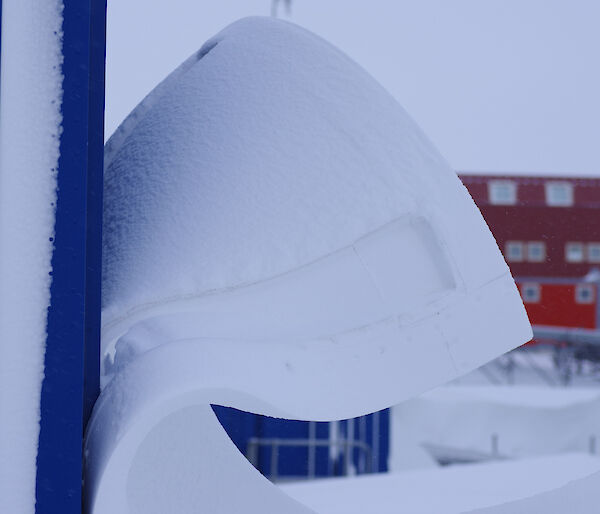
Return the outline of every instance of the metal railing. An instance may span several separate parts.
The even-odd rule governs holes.
[[[339,455],[343,455],[343,475],[349,475],[354,449],[363,455],[364,473],[372,473],[373,467],[372,449],[369,445],[361,441],[344,439],[334,440],[275,438],[252,438],[247,441],[246,457],[253,466],[264,474],[272,481],[276,481],[280,478],[279,471],[279,448],[284,447],[294,447],[301,448],[306,447],[308,451],[307,474],[300,476],[294,476],[295,479],[299,478],[312,479],[316,477],[316,447],[338,448]],[[268,475],[260,468],[259,447],[270,447],[270,466]]]

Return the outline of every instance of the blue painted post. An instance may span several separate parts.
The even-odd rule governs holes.
[[[101,255],[104,83],[106,0],[64,0],[63,23],[63,75],[62,128],[59,158],[54,250],[52,260],[51,302],[48,313],[44,379],[42,384],[40,434],[37,463],[36,512],[40,514],[56,513],[73,514],[81,512],[82,456],[83,431],[99,390],[100,289]]]

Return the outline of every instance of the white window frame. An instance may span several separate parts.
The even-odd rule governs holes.
[[[515,181],[509,180],[493,180],[488,182],[488,194],[489,202],[494,205],[515,205],[517,202],[517,185]]]
[[[539,303],[541,300],[541,289],[540,284],[536,283],[523,283],[521,286],[521,293],[522,299],[524,303]]]
[[[586,254],[584,243],[580,242],[567,242],[565,245],[565,261],[571,263],[581,263],[585,261],[585,252]],[[579,253],[580,257],[574,257],[573,249],[579,248]]]
[[[544,262],[546,259],[546,246],[545,242],[541,241],[532,241],[527,243],[527,261],[532,262]],[[534,257],[532,255],[532,248],[539,248],[541,251],[539,255]]]
[[[523,262],[525,259],[525,244],[521,241],[507,241],[505,244],[505,257],[507,262]],[[511,253],[511,249],[515,249],[519,248],[520,255],[517,257],[513,257]]]
[[[593,284],[577,284],[575,291],[575,300],[577,304],[590,304],[594,303],[595,299],[595,292]]]
[[[600,263],[600,242],[591,242],[587,244],[587,249],[586,256],[588,262],[596,263]]]
[[[565,207],[572,206],[574,203],[574,188],[572,182],[562,181],[549,181],[545,183],[545,193],[546,203],[548,206]]]

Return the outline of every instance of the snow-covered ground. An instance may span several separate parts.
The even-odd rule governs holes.
[[[321,514],[458,514],[534,496],[563,486],[574,480],[585,478],[600,470],[600,459],[583,454],[567,454],[563,455],[483,464],[462,465],[438,469],[431,469],[400,473],[325,480],[282,485],[282,489],[288,494]],[[521,511],[525,514],[552,514],[545,511]]]
[[[428,463],[423,459],[415,460],[419,448],[440,459],[464,461],[490,460],[504,458],[514,459],[570,452],[596,452],[597,441],[600,436],[600,389],[566,388],[555,388],[535,386],[452,386],[438,389],[394,407],[391,416],[391,448],[390,467],[393,471],[420,467]]]
[[[559,350],[549,346],[541,346],[531,347],[527,346],[514,351],[500,357],[464,376],[458,378],[451,383],[458,385],[525,385],[555,387],[580,387],[591,388],[600,387],[600,363],[587,360],[577,361],[568,349]]]
[[[477,371],[461,380],[459,385],[446,385],[392,408],[390,473],[280,485],[282,489],[294,498],[322,514],[376,513],[451,514],[491,509],[492,513],[564,514],[571,505],[576,513],[594,513],[594,492],[600,483],[600,460],[596,441],[600,434],[600,387],[592,387],[593,364],[583,363],[587,373],[578,380],[588,386],[560,387],[551,385],[529,366],[529,357],[551,377],[553,373],[552,353],[535,350],[531,356],[517,355],[510,382],[525,382],[526,385],[490,385],[485,371]],[[474,463],[440,466],[435,457],[447,457]]]
[[[391,438],[390,473],[280,485],[286,493],[322,514],[378,513],[444,514],[470,512],[517,513],[564,514],[567,510],[579,513],[594,513],[594,491],[600,483],[598,448],[600,433],[600,393],[597,366],[589,361],[582,362],[579,370],[576,362],[568,363],[572,373],[568,387],[564,385],[564,369],[556,367],[556,354],[550,349],[529,347],[505,356],[447,385],[393,407],[391,415]],[[440,467],[435,457],[446,457],[475,463]]]

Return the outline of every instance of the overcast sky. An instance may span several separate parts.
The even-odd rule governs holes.
[[[600,176],[600,0],[293,0],[291,16],[281,16],[312,30],[335,44],[368,70],[403,105],[457,170]],[[141,0],[108,0],[107,85],[106,111],[107,135],[111,134],[123,118],[163,78],[211,36],[236,19],[250,15],[269,15],[272,0],[171,0],[164,2]]]

